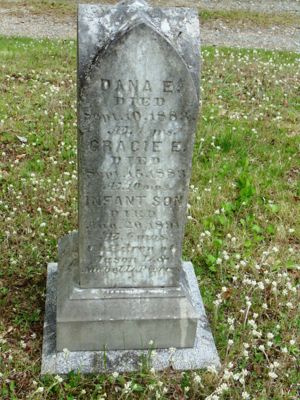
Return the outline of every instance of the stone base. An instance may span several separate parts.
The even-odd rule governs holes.
[[[149,343],[153,343],[153,348],[190,348],[194,346],[197,324],[199,316],[192,303],[189,286],[185,272],[181,269],[178,287],[103,287],[83,288],[79,284],[78,234],[74,232],[63,237],[59,241],[59,254],[57,289],[56,328],[56,349],[61,352],[65,347],[71,351],[133,350],[149,350]]]
[[[157,349],[151,356],[151,350],[118,350],[96,351],[57,351],[57,341],[56,334],[57,330],[56,321],[57,295],[57,263],[50,263],[48,267],[47,290],[42,359],[42,367],[41,374],[66,374],[73,370],[79,371],[82,373],[94,373],[114,371],[122,372],[139,370],[143,360],[148,360],[148,365],[156,370],[161,370],[170,367],[179,370],[198,369],[213,365],[217,368],[220,368],[220,363],[211,332],[208,323],[194,270],[192,264],[188,262],[183,262],[183,270],[185,274],[191,303],[198,316],[196,336],[194,347],[188,348],[178,348],[174,351],[169,349]]]

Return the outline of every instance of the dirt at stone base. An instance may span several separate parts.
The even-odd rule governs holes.
[[[262,48],[274,50],[284,50],[300,52],[300,27],[280,27],[274,26],[266,28],[232,27],[227,26],[223,23],[219,21],[201,23],[201,38],[202,44],[221,46],[251,48]],[[76,38],[76,21],[75,17],[67,16],[63,18],[55,18],[51,16],[43,15],[34,15],[28,12],[14,14],[12,9],[0,8],[0,35],[11,36],[21,36],[37,38],[54,38],[67,39]]]

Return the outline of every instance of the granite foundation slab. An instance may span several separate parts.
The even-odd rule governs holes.
[[[45,316],[41,374],[66,374],[74,370],[85,374],[116,371],[121,372],[127,372],[139,370],[141,365],[142,359],[149,358],[149,350],[117,350],[97,351],[70,351],[66,349],[63,351],[56,351],[56,325],[57,279],[57,263],[48,263],[47,292]],[[161,370],[171,367],[176,370],[180,370],[201,369],[210,366],[220,367],[220,362],[213,338],[205,312],[203,303],[192,264],[189,262],[183,262],[183,269],[186,275],[190,293],[192,305],[199,315],[195,343],[193,348],[171,349],[157,349],[151,357],[150,366],[157,370]]]

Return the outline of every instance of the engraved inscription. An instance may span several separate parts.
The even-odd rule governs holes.
[[[80,284],[84,287],[176,286],[179,280],[181,246],[185,219],[191,157],[197,112],[197,97],[195,88],[187,67],[165,39],[144,24],[134,27],[113,43],[94,61],[80,90],[79,141],[79,185],[81,194],[79,207],[80,241],[79,255],[80,263]]]

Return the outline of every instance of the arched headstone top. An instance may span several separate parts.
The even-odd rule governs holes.
[[[81,87],[84,88],[88,82],[96,80],[90,77],[94,70],[103,62],[107,54],[112,52],[114,48],[119,50],[120,44],[126,41],[130,35],[134,35],[138,32],[136,36],[136,46],[131,45],[128,51],[132,51],[134,47],[137,54],[142,52],[145,45],[145,38],[151,36],[152,36],[155,44],[156,40],[162,44],[155,50],[158,51],[164,46],[164,55],[166,59],[165,66],[170,65],[170,55],[174,65],[176,65],[181,71],[181,75],[184,74],[187,80],[191,83],[194,88],[190,92],[192,97],[192,101],[196,103],[197,99],[196,98],[198,94],[193,77],[189,68],[182,57],[177,50],[163,33],[157,30],[153,24],[142,16],[140,16],[132,21],[131,20],[131,25],[126,26],[115,35],[110,42],[98,50],[90,64],[86,68]],[[134,58],[127,68],[139,66],[143,65],[143,63],[136,64]],[[152,64],[158,61],[156,59],[157,54],[151,48],[153,54],[151,61]],[[149,51],[144,49],[145,57]],[[123,62],[119,59],[120,64]]]
[[[78,5],[78,45],[79,49],[78,58],[78,65],[79,79],[82,80],[86,74],[98,53],[104,51],[107,46],[117,38],[133,27],[141,23],[145,23],[168,41],[185,63],[192,77],[199,98],[199,56],[200,36],[198,14],[196,10],[185,8],[168,8],[164,9],[151,7],[143,0],[130,0],[118,3],[115,7],[100,5],[90,4],[92,5],[82,4]]]

